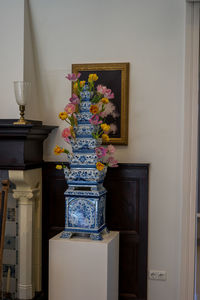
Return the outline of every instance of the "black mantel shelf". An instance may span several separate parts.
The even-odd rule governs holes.
[[[35,121],[29,120],[30,124],[22,125],[14,125],[13,123],[18,120],[8,119],[0,119],[0,169],[10,169],[23,170],[41,167],[43,160],[43,141],[47,138],[49,134],[53,129],[58,128],[55,126],[43,125],[41,121]]]

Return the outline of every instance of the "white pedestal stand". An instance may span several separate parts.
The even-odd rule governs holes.
[[[102,241],[93,241],[86,238],[74,237],[71,239],[61,239],[60,234],[51,239],[49,243],[49,300],[65,299],[66,300],[118,300],[118,275],[119,253],[119,232],[110,232],[109,234],[105,234]]]

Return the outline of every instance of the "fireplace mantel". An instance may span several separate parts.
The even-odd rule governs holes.
[[[19,255],[18,262],[18,278],[17,291],[18,299],[30,299],[34,298],[36,292],[42,292],[42,285],[41,274],[42,267],[41,263],[42,249],[42,192],[41,188],[42,184],[43,143],[50,133],[57,126],[51,126],[43,125],[41,121],[28,121],[31,123],[24,125],[13,125],[16,120],[10,119],[0,119],[0,169],[4,169],[9,170],[9,180],[16,186],[12,191],[13,198],[17,199],[18,207],[18,251]]]
[[[30,124],[22,125],[16,125],[12,124],[17,120],[11,119],[0,119],[0,169],[19,170],[23,170],[36,168],[41,167],[43,160],[43,141],[47,138],[49,133],[54,129],[58,127],[56,126],[43,125],[41,121],[30,121],[29,120]]]

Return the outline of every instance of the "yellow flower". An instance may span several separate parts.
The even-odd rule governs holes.
[[[65,112],[60,112],[59,114],[59,118],[62,120],[66,120],[64,119],[68,118],[68,114]]]
[[[88,82],[91,82],[99,80],[98,79],[98,78],[97,74],[89,74]]]
[[[57,155],[58,155],[64,152],[64,148],[62,148],[57,145],[56,146],[54,149],[54,154]]]
[[[78,83],[76,82],[75,81],[73,85],[73,89],[75,92],[78,88]]]
[[[100,171],[102,171],[104,169],[105,165],[100,162],[97,162],[96,164],[96,168]]]
[[[106,142],[109,142],[109,136],[106,134],[102,134],[102,140]]]
[[[85,81],[80,81],[80,87],[83,87],[85,85]]]
[[[62,169],[62,165],[56,165],[56,169],[61,170]]]
[[[97,105],[91,105],[90,107],[90,111],[92,114],[96,114],[100,111],[99,110]]]
[[[97,81],[98,79],[98,78],[97,74],[93,74],[93,81]]]
[[[108,98],[104,98],[106,97],[102,98],[101,100],[104,104],[108,104],[109,102]]]
[[[109,125],[105,123],[100,125],[102,126],[101,127],[104,132],[108,132],[110,129],[110,125]]]

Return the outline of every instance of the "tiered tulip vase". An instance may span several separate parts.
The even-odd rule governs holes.
[[[71,141],[73,153],[71,160],[70,169],[65,168],[65,177],[67,181],[68,187],[65,193],[65,229],[61,236],[63,238],[71,238],[73,234],[78,233],[84,234],[89,234],[92,240],[102,240],[102,230],[108,231],[105,224],[105,212],[106,190],[103,186],[103,181],[106,174],[106,167],[101,171],[97,170],[96,165],[98,159],[95,150],[101,143],[101,139],[99,140],[96,139],[91,135],[94,130],[94,125],[91,125],[89,121],[92,115],[90,112],[91,100],[92,93],[90,92],[87,83],[80,95],[81,102],[80,105],[80,111],[77,117],[78,123],[75,129],[76,139],[72,139]]]

